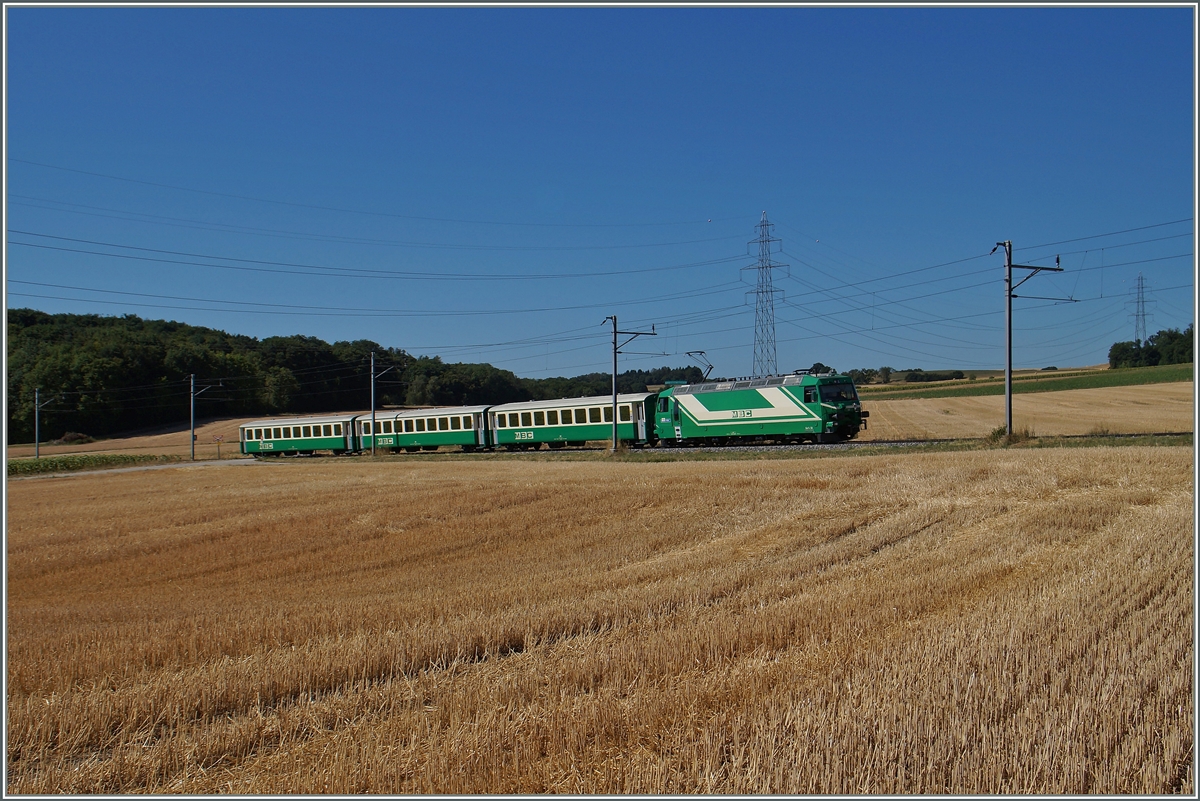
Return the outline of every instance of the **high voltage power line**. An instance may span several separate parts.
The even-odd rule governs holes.
[[[114,253],[57,247],[28,242],[10,241],[13,245],[58,250],[102,257],[225,269],[243,269],[321,277],[368,278],[386,277],[419,280],[554,280],[642,274],[717,265],[736,261],[740,257],[730,257],[658,267],[571,273],[531,273],[494,274],[372,270],[364,268],[345,268],[165,250],[120,243],[96,241],[14,230],[9,233],[53,240],[164,255],[173,255],[236,263],[226,264],[153,258],[126,253]],[[185,310],[231,313],[378,316],[471,316],[485,314],[517,314],[677,301],[732,291],[740,283],[730,282],[687,291],[620,302],[530,309],[444,310],[413,309],[406,310],[279,304],[136,293],[63,284],[11,281],[18,284],[154,299],[176,300],[239,307],[234,309],[102,301],[47,295],[9,293],[15,296],[37,297],[75,302],[91,302],[152,308],[177,308]],[[897,310],[893,317],[887,309],[906,309],[921,316],[929,313],[911,304],[936,296],[970,290],[993,283],[989,281],[933,292],[924,292],[900,299],[887,296],[898,291],[934,285],[992,272],[990,268],[928,279],[867,292],[864,287],[923,272],[973,261],[987,255],[982,254],[933,265],[901,271],[859,281],[844,281],[806,260],[793,256],[799,263],[836,282],[831,288],[788,276],[799,285],[826,296],[822,302],[838,302],[857,312],[878,312],[887,320],[906,319]],[[1191,217],[1177,220],[1019,248],[1028,251],[1059,244],[1085,241],[1190,222]],[[529,337],[525,342],[484,343],[440,346],[450,350],[495,349],[518,349],[538,346],[557,341],[548,337]],[[678,317],[673,325],[693,327],[747,311],[744,306],[725,307],[718,316],[706,311]],[[1076,268],[1067,271],[1079,273],[1191,257],[1191,252]],[[1190,236],[1186,233],[1100,246],[1068,253],[1088,253],[1092,250],[1117,249]],[[909,317],[910,323],[896,323],[896,328],[947,324],[970,316],[934,317],[924,320]],[[809,316],[823,316],[811,310],[812,300],[802,306],[787,304]],[[657,243],[664,246],[718,240],[695,240],[685,243]],[[275,270],[266,267],[293,267],[303,271]],[[961,339],[934,335],[952,340],[959,348],[964,344]],[[696,336],[736,329],[701,331]],[[579,340],[591,342],[592,337],[580,333]],[[854,293],[838,294],[839,290],[859,290]],[[645,322],[657,322],[662,318],[646,318]],[[866,302],[868,296],[873,299],[869,308]],[[914,349],[915,354],[930,355]]]

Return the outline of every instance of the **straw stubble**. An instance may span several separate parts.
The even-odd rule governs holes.
[[[1191,448],[1102,448],[941,453],[776,461],[695,463],[303,460],[230,471],[191,469],[21,482],[9,486],[8,748],[9,792],[740,793],[1191,793],[1192,559]]]

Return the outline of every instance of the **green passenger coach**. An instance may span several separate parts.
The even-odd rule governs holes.
[[[662,444],[715,444],[745,442],[837,442],[852,438],[866,425],[867,412],[862,410],[852,379],[845,375],[796,373],[791,375],[670,387],[659,394],[655,414],[656,435]]]
[[[356,449],[353,423],[357,415],[347,414],[317,417],[265,419],[242,424],[239,429],[240,453],[256,456],[289,455],[310,455],[316,451],[329,451],[335,453],[351,452]]]
[[[464,452],[490,447],[491,443],[486,425],[487,406],[444,407],[396,412],[376,413],[375,426],[378,430],[373,432],[370,415],[358,419],[360,447],[369,452],[374,439],[376,450],[383,449],[394,452],[402,449],[408,452],[437,450],[441,447],[460,447]]]
[[[555,450],[566,446],[583,446],[587,441],[606,440],[611,442],[613,434],[613,411],[612,396],[590,397],[506,404],[490,407],[488,414],[494,445],[512,450],[537,449],[544,443]],[[650,423],[653,407],[654,393],[629,393],[617,397],[617,432],[619,440],[639,447],[647,443],[654,433]]]

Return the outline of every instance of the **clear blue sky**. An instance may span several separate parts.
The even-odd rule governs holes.
[[[1148,332],[1189,325],[1194,315],[1194,21],[1192,8],[423,9],[419,8],[8,8],[7,14],[7,301],[9,308],[166,318],[258,337],[299,334],[334,340],[365,339],[450,361],[485,361],[532,378],[610,369],[609,314],[623,327],[659,331],[630,345],[621,368],[687,365],[686,351],[705,350],[720,376],[751,372],[754,334],[755,225],[765,209],[782,244],[775,273],[778,367],[1002,368],[1004,362],[1003,257],[992,245],[1010,238],[1018,263],[1050,265],[1060,252],[1064,274],[1039,273],[1017,293],[1081,301],[1016,300],[1016,367],[1101,364],[1112,342],[1134,338],[1134,287],[1144,276]]]

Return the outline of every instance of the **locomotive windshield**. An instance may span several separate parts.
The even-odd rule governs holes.
[[[819,385],[820,398],[824,402],[839,402],[856,401],[857,397],[853,383],[848,381],[844,382],[824,383]]]

